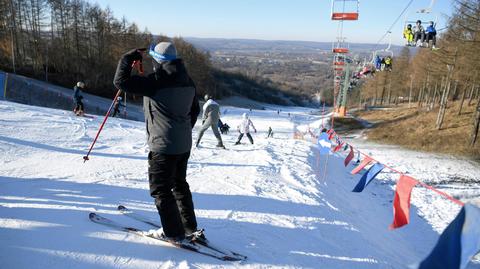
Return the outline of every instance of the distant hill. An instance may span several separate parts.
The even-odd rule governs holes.
[[[268,40],[246,39],[234,39],[212,38],[208,38],[186,37],[185,40],[202,50],[210,52],[221,51],[240,51],[244,52],[275,51],[280,51],[286,53],[298,53],[302,54],[316,52],[330,52],[332,47],[332,42],[297,41]],[[382,44],[378,45],[374,44],[358,43],[350,43],[349,47],[353,53],[366,53],[370,54],[373,50],[380,50],[386,48],[389,44]],[[399,53],[403,46],[392,45],[391,49],[395,54]]]

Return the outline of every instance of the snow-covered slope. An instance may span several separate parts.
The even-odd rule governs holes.
[[[120,222],[144,228],[150,228],[118,213],[116,208],[119,203],[137,210],[159,222],[148,188],[144,123],[117,119],[109,119],[89,160],[84,164],[82,158],[96,133],[102,118],[75,117],[70,112],[22,105],[2,101],[0,108],[0,268],[266,268],[403,268],[420,260],[430,252],[438,237],[438,232],[432,228],[428,214],[419,217],[416,206],[412,207],[411,224],[401,229],[389,232],[388,227],[392,220],[391,202],[393,194],[388,175],[383,175],[383,180],[373,182],[362,194],[350,193],[359,176],[351,176],[343,166],[341,157],[330,155],[326,175],[324,170],[325,158],[317,158],[309,143],[291,139],[294,125],[318,121],[319,117],[308,115],[308,109],[290,108],[291,118],[284,111],[278,116],[276,110],[252,111],[251,118],[259,132],[254,134],[255,144],[233,145],[237,135],[233,128],[224,138],[227,150],[216,149],[214,136],[209,130],[205,135],[200,148],[192,149],[188,170],[188,178],[193,194],[199,225],[205,229],[209,240],[247,255],[249,259],[242,263],[223,262],[168,246],[146,238],[142,238],[93,223],[88,218],[88,212],[98,212]],[[452,205],[432,209],[445,220],[432,218],[442,230],[460,209]],[[248,110],[229,107],[222,109],[224,121],[234,128],[240,121],[240,115]],[[429,204],[438,200],[429,193],[421,193],[417,201],[427,213]],[[269,125],[276,134],[274,139],[264,138]],[[467,162],[450,160],[451,168],[464,166]],[[423,172],[414,164],[407,166],[410,171]],[[469,163],[473,172],[478,177],[479,167]],[[398,149],[385,149],[395,153]],[[429,171],[432,175],[442,171]],[[470,268],[479,268],[474,263]]]

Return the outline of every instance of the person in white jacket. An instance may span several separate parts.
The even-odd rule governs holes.
[[[241,123],[237,128],[240,133],[240,134],[235,145],[241,144],[240,143],[240,142],[244,135],[245,134],[248,138],[251,144],[255,144],[254,143],[252,136],[250,134],[250,126],[251,126],[256,134],[257,131],[252,122],[249,118],[247,113],[243,113],[242,117],[243,119]]]

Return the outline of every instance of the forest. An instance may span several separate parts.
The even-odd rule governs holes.
[[[146,47],[153,43],[169,39],[175,43],[178,53],[185,63],[189,73],[197,87],[197,93],[202,96],[206,93],[214,94],[218,98],[236,94],[247,96],[260,101],[271,100],[283,104],[289,99],[295,104],[299,104],[309,98],[304,96],[298,96],[294,93],[281,93],[277,87],[268,82],[242,77],[246,83],[235,83],[239,75],[219,71],[212,65],[209,54],[201,51],[180,37],[169,38],[152,34],[147,28],[142,30],[134,23],[129,21],[124,17],[118,20],[110,9],[103,9],[97,4],[92,4],[83,0],[0,0],[0,69],[32,77],[70,88],[78,81],[86,82],[86,92],[111,98],[115,91],[112,84],[113,77],[117,63],[121,55],[130,49]],[[151,70],[151,60],[144,60],[145,71]]]

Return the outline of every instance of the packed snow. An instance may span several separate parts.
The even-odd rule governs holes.
[[[117,212],[119,203],[159,221],[148,187],[144,123],[114,118],[109,119],[88,161],[84,163],[83,158],[99,127],[103,117],[76,117],[71,112],[30,106],[0,100],[0,268],[305,268],[403,268],[421,261],[432,249],[440,233],[459,211],[458,206],[428,190],[417,187],[412,195],[411,223],[394,231],[387,230],[392,220],[392,204],[394,184],[398,177],[393,173],[384,172],[361,193],[351,193],[360,176],[349,173],[353,166],[343,167],[343,153],[321,157],[310,142],[292,139],[294,129],[309,125],[317,129],[323,117],[310,114],[310,109],[266,106],[266,110],[252,110],[222,106],[222,120],[232,127],[229,134],[223,136],[227,150],[215,148],[216,141],[211,131],[207,131],[199,148],[192,148],[187,177],[192,191],[199,225],[204,228],[210,241],[248,256],[245,262],[224,262],[194,253],[174,248],[155,240],[126,233],[93,223],[88,218],[89,212],[97,212],[118,222],[144,229],[152,228]],[[372,156],[412,175],[417,179],[434,184],[461,200],[479,204],[480,166],[470,161],[404,150],[400,148],[369,143],[360,136],[349,136],[347,140]],[[238,133],[234,130],[244,112],[249,113],[258,132],[253,134],[254,146],[245,137],[241,145],[234,146]],[[265,138],[269,125],[274,130],[274,138]],[[479,262],[470,264],[469,268],[480,268]],[[468,179],[469,184],[461,184],[458,179]],[[193,133],[196,139],[198,124]]]

